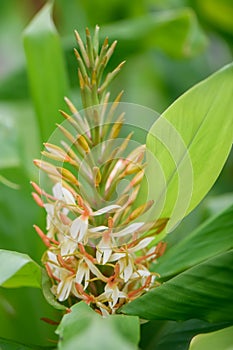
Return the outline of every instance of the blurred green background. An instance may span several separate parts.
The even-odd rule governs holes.
[[[31,227],[35,223],[44,226],[44,213],[34,203],[31,197],[30,179],[37,179],[37,172],[32,163],[33,159],[40,156],[42,144],[55,128],[55,123],[61,121],[58,110],[63,107],[63,95],[69,96],[77,106],[81,108],[77,74],[77,67],[73,51],[75,45],[74,28],[83,34],[86,26],[92,29],[96,24],[100,25],[102,39],[107,35],[111,41],[118,39],[119,43],[109,68],[126,59],[127,63],[121,74],[112,84],[112,98],[119,90],[124,89],[123,101],[145,105],[161,113],[179,96],[190,87],[224,65],[232,61],[233,39],[233,2],[229,0],[137,0],[133,1],[117,0],[55,0],[53,17],[59,36],[46,14],[36,22],[30,22],[47,1],[39,0],[1,0],[0,9],[0,248],[20,251],[28,254],[39,262],[43,251],[43,246]],[[22,342],[49,345],[54,338],[54,326],[43,323],[39,318],[44,317],[59,319],[60,315],[47,305],[39,291],[24,289],[11,291],[0,289],[0,337],[11,338]],[[231,153],[222,173],[212,190],[202,203],[177,229],[177,235],[171,234],[168,239],[170,246],[175,240],[180,239],[205,219],[233,202],[233,153]]]

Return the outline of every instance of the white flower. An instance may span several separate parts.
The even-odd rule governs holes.
[[[75,205],[75,201],[74,197],[70,191],[68,189],[64,188],[60,182],[59,182],[54,185],[52,190],[54,197],[58,200],[62,201],[67,204],[70,205]]]
[[[127,249],[129,253],[134,253],[148,246],[154,239],[154,237],[147,237],[143,239],[139,241],[139,243],[132,247]]]
[[[61,253],[62,256],[70,254],[73,254],[74,252],[77,248],[77,242],[70,237],[65,235],[60,245]]]
[[[146,289],[145,287],[146,292],[153,284],[155,279],[155,275],[152,274],[145,266],[141,266],[141,268],[137,270],[137,271],[133,273],[131,277],[132,279],[136,279],[140,278],[141,280],[142,285],[144,285],[146,282],[148,277],[151,276],[151,279],[150,284]]]
[[[76,239],[77,242],[81,242],[84,238],[85,234],[86,235],[88,227],[88,217],[83,215],[80,216],[73,221],[71,226],[70,229],[70,233],[73,238]]]
[[[61,269],[60,274],[60,281],[57,287],[57,294],[56,292],[59,301],[64,301],[69,297],[74,281],[74,275],[72,275],[65,270],[66,269]]]
[[[134,233],[140,229],[144,224],[144,222],[139,222],[131,224],[122,230],[119,231],[112,234],[113,237],[122,237],[127,235],[130,234]]]
[[[135,223],[131,224],[125,228],[117,232],[113,232],[113,228],[111,228],[107,231],[103,233],[103,237],[97,245],[96,258],[99,264],[106,264],[109,260],[112,254],[113,250],[117,245],[116,241],[114,237],[119,238],[135,232],[145,224],[143,223]],[[115,261],[113,260],[111,259],[111,261]]]
[[[117,303],[119,298],[126,298],[127,296],[124,292],[120,291],[116,283],[111,284],[107,283],[105,287],[105,290],[103,294],[106,298],[112,300],[108,302],[110,306],[112,310],[116,304]]]
[[[118,261],[120,268],[120,276],[124,281],[125,283],[129,281],[133,275],[134,269],[134,253],[148,246],[148,244],[155,238],[153,237],[146,237],[134,246],[130,248],[124,248],[124,251],[117,253],[113,253],[110,258],[109,261],[110,262]],[[129,226],[131,226],[135,225],[133,224]],[[125,232],[127,229],[126,227]]]
[[[104,214],[113,210],[114,209],[118,209],[121,207],[118,205],[110,205],[94,212],[89,209],[89,211],[86,207],[85,209],[81,215],[72,222],[70,229],[70,233],[73,238],[78,242],[82,242],[84,240],[85,244],[87,240],[86,234],[87,236],[88,228],[88,220],[90,216],[98,216]]]
[[[119,260],[120,272],[120,277],[124,280],[125,284],[131,277],[133,273],[133,270],[134,264],[131,257],[127,257],[127,256],[124,258]]]
[[[98,263],[103,265],[107,263],[112,253],[112,249],[115,245],[112,238],[111,237],[108,232],[105,234],[103,234],[103,237],[99,243],[96,248],[96,258]]]
[[[87,264],[83,258],[79,263],[78,268],[76,275],[75,281],[81,285],[84,278],[84,290],[86,289],[89,283],[90,277],[90,270]]]
[[[44,204],[44,207],[47,213],[46,222],[46,229],[49,230],[54,226],[55,214],[54,215],[55,210],[54,209],[54,205],[52,204]]]

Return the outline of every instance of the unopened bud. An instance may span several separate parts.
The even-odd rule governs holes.
[[[77,140],[79,144],[86,153],[88,153],[90,151],[89,146],[84,136],[83,135],[79,135],[78,139]]]
[[[61,167],[57,168],[59,172],[62,176],[64,179],[73,184],[79,186],[79,183],[76,177],[68,170],[64,168],[59,168]]]
[[[93,173],[94,181],[96,187],[99,186],[99,185],[101,181],[101,177],[102,179],[100,169],[98,167],[94,167],[93,169]]]
[[[146,203],[142,205],[137,208],[131,213],[127,219],[124,224],[128,224],[130,222],[134,220],[141,215],[149,210],[152,206],[154,202],[155,201],[151,200]]]

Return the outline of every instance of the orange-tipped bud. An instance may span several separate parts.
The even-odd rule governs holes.
[[[38,206],[43,207],[44,207],[44,204],[41,198],[37,193],[33,192],[32,191],[32,196]]]
[[[37,233],[40,237],[45,245],[49,248],[51,247],[51,245],[50,241],[46,235],[44,233],[37,225],[33,225],[33,226]]]

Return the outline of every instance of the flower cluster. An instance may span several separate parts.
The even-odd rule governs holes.
[[[116,41],[109,47],[107,38],[99,51],[98,26],[92,39],[88,30],[86,32],[87,43],[85,47],[78,33],[75,33],[80,50],[75,52],[79,65],[79,73],[80,88],[85,115],[78,113],[73,104],[66,98],[67,104],[72,114],[70,117],[66,112],[60,111],[72,129],[59,125],[59,129],[63,135],[59,146],[48,142],[42,155],[50,160],[35,160],[35,164],[47,174],[52,184],[51,192],[41,189],[37,184],[32,183],[35,190],[33,196],[36,202],[47,211],[46,235],[39,227],[34,226],[47,248],[42,260],[52,283],[51,291],[60,302],[71,304],[83,300],[104,316],[115,313],[118,308],[157,285],[156,274],[149,271],[149,266],[165,251],[165,244],[161,242],[155,246],[151,245],[156,235],[165,228],[168,219],[162,218],[152,221],[141,221],[140,217],[151,209],[153,200],[136,206],[136,202],[144,174],[145,145],[141,145],[132,150],[127,149],[132,133],[117,145],[108,141],[116,140],[124,124],[124,119],[122,113],[114,120],[121,94],[115,100],[108,110],[109,94],[106,90],[110,82],[120,70],[122,63],[103,79],[103,73],[116,45]],[[117,194],[117,187],[122,180],[126,180],[123,189]],[[99,145],[99,154],[92,153]]]

